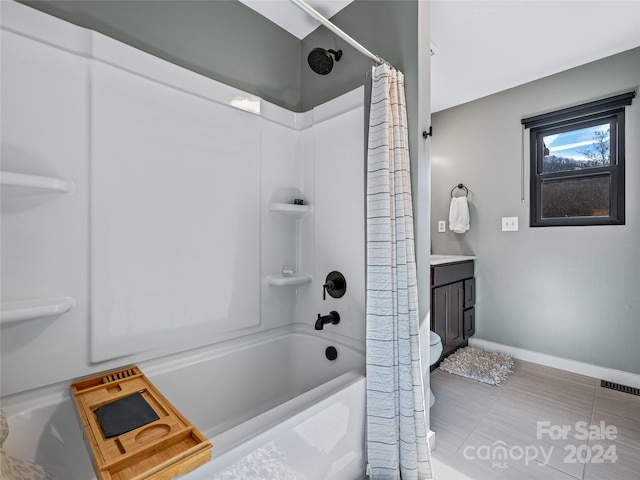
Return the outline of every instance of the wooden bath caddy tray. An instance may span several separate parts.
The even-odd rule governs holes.
[[[71,387],[77,410],[84,429],[85,440],[92,453],[92,463],[98,480],[167,480],[191,471],[210,460],[212,445],[155,387],[136,365],[128,368],[109,372],[75,382]],[[97,417],[96,409],[139,393],[160,419],[107,439]]]

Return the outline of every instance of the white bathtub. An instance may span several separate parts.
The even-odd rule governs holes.
[[[301,326],[292,326],[222,343],[208,350],[138,364],[159,389],[214,445],[213,460],[183,477],[189,480],[211,479],[264,480],[268,479],[315,480],[351,480],[364,477],[364,433],[365,411],[364,354],[361,343],[334,334],[327,330],[320,332]],[[21,394],[2,399],[2,406],[9,421],[10,433],[3,447],[11,454],[39,463],[63,480],[87,480],[95,478],[70,397],[67,385],[57,385],[36,393]],[[329,361],[325,356],[325,348],[334,345],[338,352],[337,360]]]

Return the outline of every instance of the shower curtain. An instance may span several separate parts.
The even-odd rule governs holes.
[[[417,288],[407,124],[403,74],[387,64],[373,67],[367,157],[367,267],[366,294],[367,442],[368,472],[372,480],[420,480],[433,478],[427,434],[420,354]]]

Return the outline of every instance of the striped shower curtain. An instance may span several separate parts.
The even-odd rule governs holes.
[[[417,288],[407,124],[403,74],[387,64],[373,67],[367,158],[367,290],[366,294],[367,442],[368,472],[372,480],[419,480],[433,478],[427,435],[420,353]]]

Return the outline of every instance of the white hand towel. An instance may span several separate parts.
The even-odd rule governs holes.
[[[449,229],[456,233],[463,233],[470,229],[470,220],[468,204],[466,196],[452,198],[450,207],[449,218]]]

